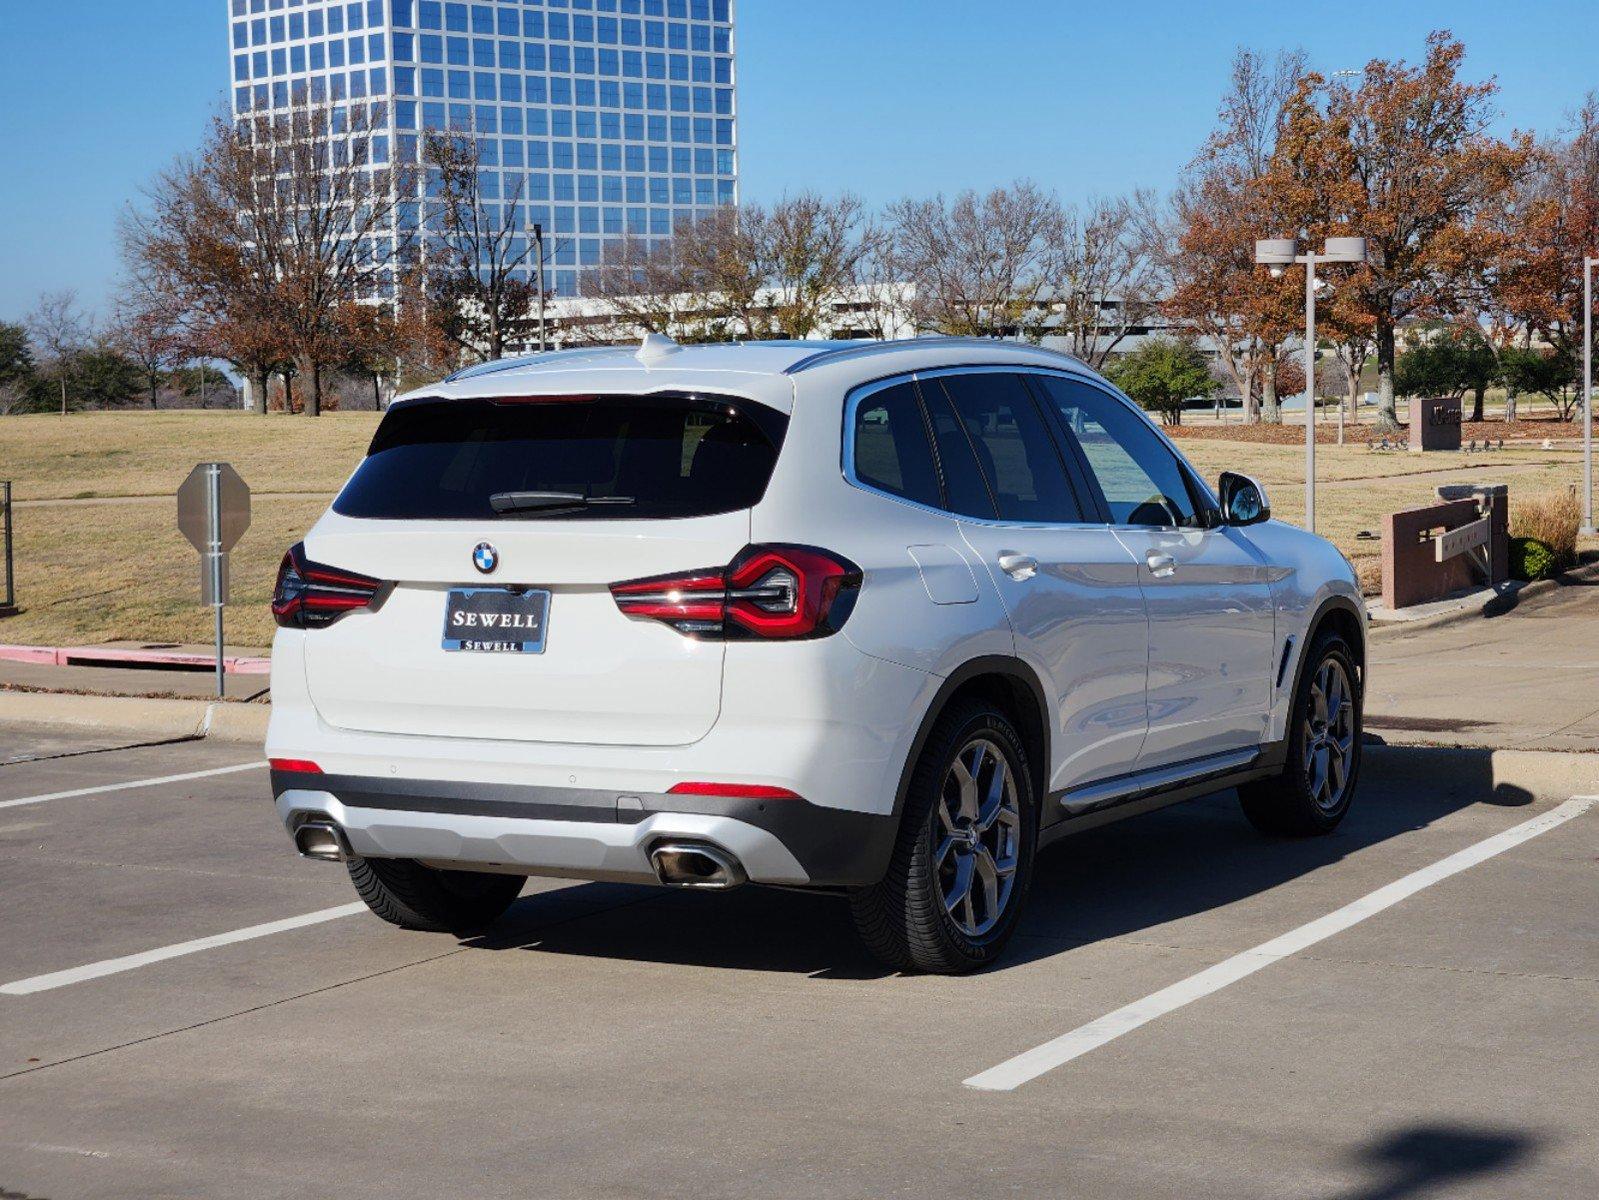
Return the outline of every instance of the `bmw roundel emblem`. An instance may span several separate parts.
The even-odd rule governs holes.
[[[498,565],[499,556],[495,547],[485,540],[476,545],[472,553],[473,564],[480,573],[487,574],[492,573]]]

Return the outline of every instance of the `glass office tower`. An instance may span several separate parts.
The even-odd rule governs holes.
[[[504,0],[498,3],[407,0],[229,0],[234,114],[271,112],[302,104],[348,106],[388,136],[375,142],[374,152],[416,162],[424,129],[471,130],[478,143],[484,192],[505,199],[520,194],[527,221],[544,227],[550,261],[547,282],[554,296],[582,295],[585,270],[600,263],[607,238],[664,238],[678,222],[738,199],[733,0]]]

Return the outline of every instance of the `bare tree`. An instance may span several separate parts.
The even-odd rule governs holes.
[[[25,319],[30,335],[47,360],[59,386],[61,416],[68,412],[68,382],[77,361],[87,348],[93,332],[91,320],[78,308],[76,291],[66,289],[42,294],[35,307]]]
[[[759,206],[725,207],[679,223],[670,238],[653,242],[633,235],[613,243],[596,281],[597,291],[607,299],[622,323],[692,341],[758,339],[771,336],[775,327],[775,313],[762,294],[770,274],[765,233],[769,217]]]
[[[1049,284],[1034,332],[1036,336],[1053,335],[1065,339],[1069,351],[1092,367],[1100,368],[1133,329],[1146,323],[1157,307],[1157,256],[1150,240],[1151,222],[1146,214],[1155,201],[1145,193],[1130,198],[1094,199],[1080,212],[1071,206],[1062,210],[1059,223],[1053,231],[1044,267]]]
[[[775,325],[782,336],[803,340],[829,321],[834,307],[855,284],[876,240],[876,231],[860,198],[848,193],[829,198],[811,191],[779,200],[753,232],[759,258],[765,262],[773,298]]]
[[[886,213],[893,232],[896,257],[914,286],[912,309],[917,325],[945,333],[978,336],[1002,336],[1014,333],[1039,306],[1049,284],[1048,262],[1052,237],[1061,225],[1059,202],[1029,181],[1020,181],[980,196],[969,190],[948,203],[943,196],[925,200],[904,199],[891,205]]]
[[[427,184],[426,248],[423,265],[427,274],[430,306],[446,336],[464,353],[479,361],[503,358],[509,343],[522,341],[536,329],[537,284],[528,276],[536,265],[534,233],[525,220],[522,174],[509,172],[505,178],[515,180],[508,195],[489,195],[480,165],[480,145],[470,134],[429,131],[423,144]]]

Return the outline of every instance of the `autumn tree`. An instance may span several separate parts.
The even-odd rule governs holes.
[[[1307,216],[1275,187],[1269,175],[1287,110],[1305,73],[1302,53],[1280,53],[1273,60],[1243,48],[1234,57],[1228,88],[1219,107],[1216,130],[1189,166],[1173,200],[1169,250],[1164,259],[1169,290],[1164,312],[1181,328],[1215,346],[1222,369],[1238,391],[1247,416],[1271,423],[1280,422],[1278,367],[1284,344],[1302,328],[1303,274],[1295,267],[1276,277],[1253,263],[1254,240],[1298,229]]]
[[[129,289],[117,301],[118,314],[107,331],[108,344],[139,367],[150,408],[156,409],[160,387],[169,372],[180,366],[190,358],[187,333],[184,327],[183,316],[171,299],[158,294],[142,293]]]
[[[283,315],[281,246],[275,239],[250,236],[249,222],[241,218],[239,204],[254,192],[254,181],[232,125],[216,119],[197,154],[180,157],[154,177],[144,190],[141,203],[124,212],[119,229],[130,294],[136,304],[178,314],[188,344],[196,351],[230,361],[249,382],[253,411],[265,414],[270,377],[290,371],[292,354]]]
[[[1311,237],[1346,234],[1366,237],[1369,260],[1339,280],[1340,308],[1369,320],[1377,359],[1380,422],[1395,425],[1396,330],[1411,318],[1453,315],[1466,307],[1470,266],[1489,246],[1484,216],[1495,197],[1515,184],[1527,161],[1531,145],[1521,136],[1507,143],[1490,134],[1497,84],[1459,79],[1464,46],[1445,31],[1429,36],[1425,61],[1418,65],[1378,59],[1368,62],[1356,86],[1307,74],[1291,102],[1273,158],[1275,187],[1311,214],[1303,226]]]

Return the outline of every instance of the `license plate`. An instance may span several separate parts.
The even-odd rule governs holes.
[[[550,594],[547,590],[513,591],[502,588],[451,589],[447,596],[442,644],[443,650],[495,653],[540,653],[544,652]]]

